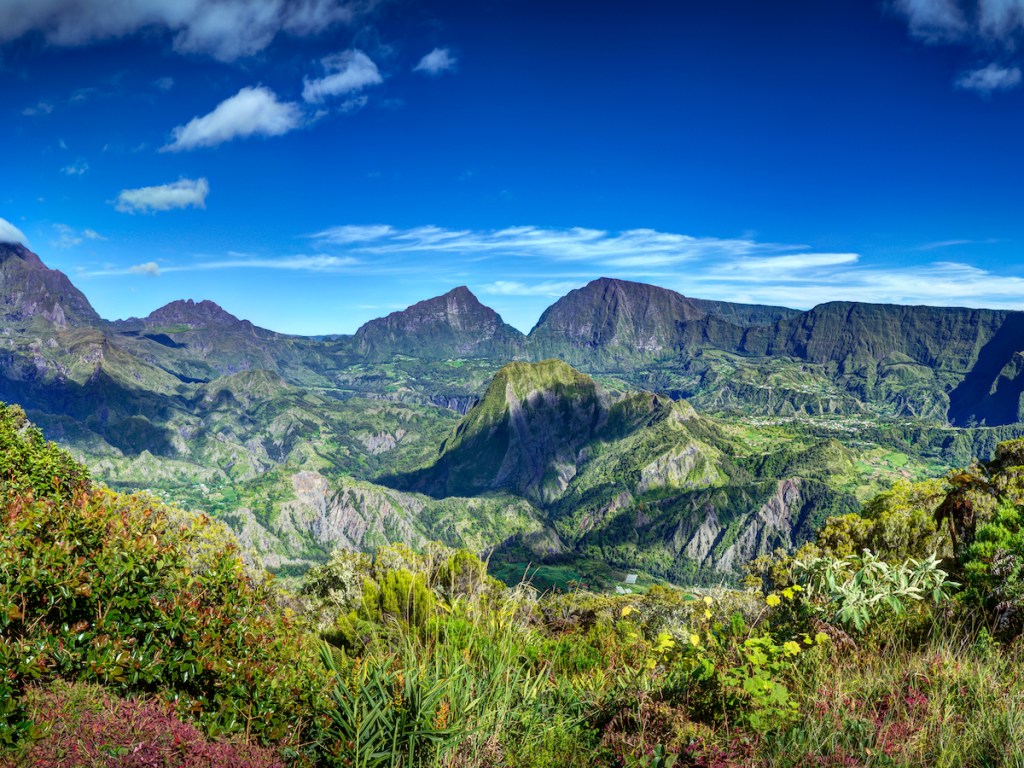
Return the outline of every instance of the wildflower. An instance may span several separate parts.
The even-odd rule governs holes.
[[[631,606],[627,605],[622,608],[621,615],[624,618],[637,611]]]
[[[689,637],[689,641],[692,646],[696,647],[700,647],[700,640],[699,636],[695,634],[691,634]]]
[[[713,600],[710,596],[706,596],[702,599],[704,603],[709,606],[713,605]]]
[[[821,645],[829,641],[829,637],[826,633],[822,632],[818,632],[815,636],[814,641],[816,644]]]
[[[783,644],[783,650],[787,656],[794,656],[800,654],[800,648],[799,644],[791,640]]]
[[[782,602],[780,598],[777,594],[773,593],[766,596],[766,601],[767,605],[772,607],[777,606]]]

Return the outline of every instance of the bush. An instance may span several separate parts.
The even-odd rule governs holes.
[[[89,475],[87,470],[79,464],[65,451],[54,444],[46,441],[40,431],[29,423],[23,410],[19,407],[0,404],[0,500],[7,500],[19,495],[26,495],[58,501],[71,499],[75,494],[89,487]]]
[[[95,768],[238,768],[284,768],[285,763],[274,750],[239,742],[217,742],[208,740],[196,727],[179,719],[165,702],[151,699],[120,699],[96,685],[59,683],[46,690],[30,689],[26,695],[28,712],[38,725],[40,736],[18,761],[20,765],[33,768],[61,768],[65,766],[91,766]]]
[[[323,681],[312,649],[291,619],[280,612],[269,584],[248,574],[235,546],[221,524],[166,508],[143,496],[124,496],[105,490],[81,491],[69,502],[18,496],[8,500],[4,514],[7,535],[0,539],[0,669],[8,670],[0,692],[5,708],[0,733],[8,743],[25,736],[27,725],[16,703],[28,683],[55,677],[103,684],[123,695],[135,693],[158,694],[177,703],[178,710],[195,718],[211,734],[247,733],[265,740],[298,739],[321,702]]]

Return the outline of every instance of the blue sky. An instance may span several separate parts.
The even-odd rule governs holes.
[[[67,272],[105,318],[140,316],[175,298],[208,298],[264,327],[298,333],[350,332],[366,320],[463,284],[525,331],[555,298],[602,274],[650,282],[698,297],[805,307],[831,299],[1024,308],[1022,178],[1024,0],[708,0],[589,2],[358,0],[125,0],[113,8],[102,0],[0,0],[0,238],[26,240],[48,265]]]

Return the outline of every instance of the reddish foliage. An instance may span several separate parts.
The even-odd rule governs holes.
[[[82,689],[59,687],[42,693],[36,700],[32,715],[44,735],[34,743],[19,763],[24,768],[60,768],[71,765],[105,766],[116,768],[282,768],[286,765],[274,750],[240,742],[210,742],[194,725],[178,720],[170,706],[157,700],[128,700],[112,697],[96,688],[83,702]]]

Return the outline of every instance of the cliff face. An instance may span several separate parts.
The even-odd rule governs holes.
[[[102,321],[86,298],[61,271],[48,269],[36,255],[20,244],[0,243],[0,315],[6,323],[29,324],[35,319],[44,320],[56,328],[63,329],[70,326],[99,325]]]
[[[731,305],[720,302],[699,302],[663,288],[621,280],[601,278],[569,293],[545,311],[528,337],[533,356],[549,355],[560,357],[575,363],[602,361],[623,365],[635,361],[691,353],[708,344],[729,348],[737,348],[743,337],[744,327],[735,321],[757,318],[767,320],[787,311],[770,308],[754,308],[749,312],[731,311]]]

